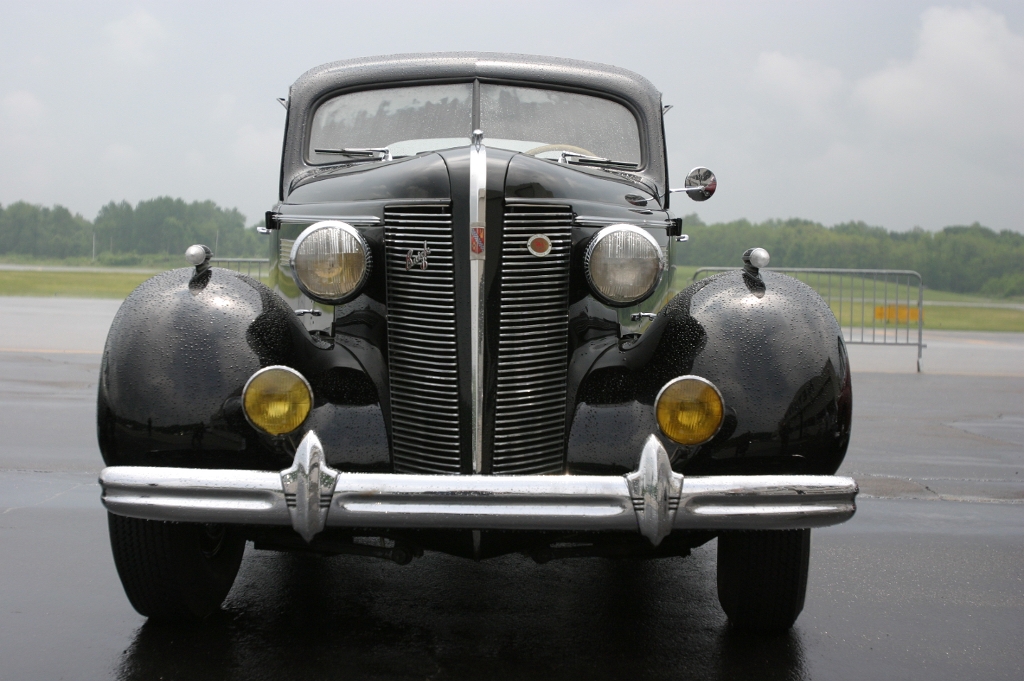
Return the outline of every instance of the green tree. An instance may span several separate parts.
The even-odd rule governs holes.
[[[841,224],[830,228],[801,219],[771,220],[756,224],[745,220],[707,225],[693,214],[684,219],[684,229],[691,238],[680,251],[678,263],[687,265],[706,266],[736,266],[744,249],[757,246],[766,248],[771,255],[772,265],[779,267],[809,267],[911,269],[920,272],[926,285],[932,288],[960,292],[1005,291],[1004,295],[1014,295],[1020,262],[1024,262],[1024,235],[1006,230],[998,233],[979,224],[947,227],[935,234],[918,228],[907,232],[891,232],[859,222]],[[988,284],[995,279],[1002,283]]]
[[[224,209],[209,201],[187,203],[181,199],[159,197],[138,203],[134,208],[126,202],[108,204],[101,208],[94,224],[104,253],[178,254],[194,243],[207,244],[219,257],[237,257],[263,255],[267,243],[258,237],[254,229],[246,228],[242,214],[236,209]]]
[[[18,201],[4,208],[0,205],[0,254],[14,254],[41,257],[63,258],[86,255],[91,252],[92,224],[80,215],[73,214],[61,205],[49,208]]]

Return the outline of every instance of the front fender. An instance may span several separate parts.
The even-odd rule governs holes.
[[[764,270],[757,279],[736,270],[698,281],[673,298],[636,342],[610,346],[594,361],[577,391],[568,452],[569,470],[603,468],[629,471],[635,464],[636,444],[652,432],[658,433],[671,455],[674,470],[689,474],[835,473],[842,461],[849,441],[852,407],[850,372],[841,330],[829,307],[812,288],[790,277]],[[654,399],[662,386],[674,377],[693,373],[714,382],[724,397],[726,416],[721,430],[709,443],[694,447],[682,447],[661,436],[653,412]]]
[[[192,268],[167,271],[144,282],[125,300],[114,319],[108,335],[101,364],[97,411],[99,444],[105,464],[279,470],[290,464],[295,444],[307,428],[328,421],[339,422],[338,410],[360,412],[362,426],[352,431],[353,446],[335,448],[335,464],[345,468],[345,457],[368,458],[387,465],[387,444],[377,391],[354,355],[344,347],[312,338],[283,298],[258,281],[218,267],[194,278]],[[249,377],[261,367],[284,364],[298,370],[312,383],[315,407],[304,428],[293,437],[276,441],[256,431],[245,419],[241,409],[241,391]]]

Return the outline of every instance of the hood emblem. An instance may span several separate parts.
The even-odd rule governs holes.
[[[425,240],[421,250],[409,249],[406,256],[405,270],[410,270],[417,266],[422,270],[428,270],[428,258],[430,254],[430,249]]]
[[[552,249],[552,243],[549,237],[543,234],[535,234],[527,239],[527,248],[532,255],[539,257],[543,257],[548,255]]]
[[[485,243],[485,229],[482,227],[471,227],[471,250],[473,254],[480,254],[484,253]]]

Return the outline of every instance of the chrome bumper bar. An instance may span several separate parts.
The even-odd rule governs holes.
[[[656,545],[674,529],[785,529],[819,527],[841,523],[854,515],[857,486],[851,477],[796,475],[686,477],[672,471],[666,450],[653,434],[646,442],[637,470],[625,476],[463,476],[339,473],[326,464],[321,443],[312,431],[300,443],[292,467],[280,472],[123,466],[105,468],[100,475],[103,505],[114,514],[153,520],[291,526],[308,542],[326,526],[369,528],[432,528],[489,530],[637,531]]]

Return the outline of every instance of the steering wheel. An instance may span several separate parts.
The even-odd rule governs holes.
[[[590,151],[577,146],[561,143],[544,145],[531,149],[523,153],[530,156],[535,156],[541,153],[552,151],[566,151],[581,154],[587,156],[598,156]]]

